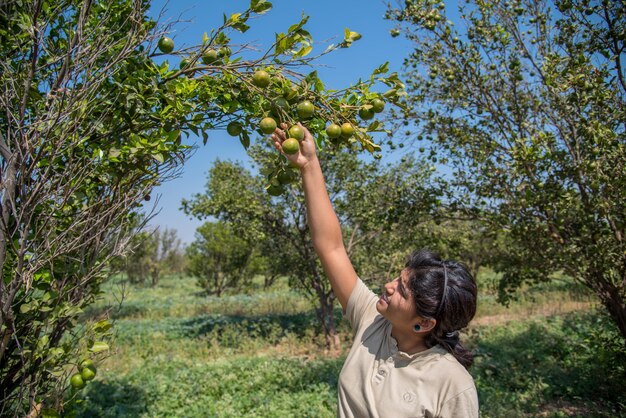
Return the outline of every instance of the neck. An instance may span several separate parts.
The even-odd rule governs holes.
[[[391,334],[396,341],[398,345],[398,349],[408,354],[413,354],[427,350],[428,348],[425,343],[423,334],[419,334],[412,330],[401,329],[400,327],[392,326]]]

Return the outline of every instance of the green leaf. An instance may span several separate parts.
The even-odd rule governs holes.
[[[389,69],[389,63],[388,61],[386,62],[374,70],[372,74],[375,75],[386,73]]]
[[[262,14],[267,12],[267,11],[271,10],[273,4],[268,1],[262,0],[252,0],[251,2],[250,9],[254,12],[258,14]]]
[[[238,22],[232,25],[232,27],[238,31],[242,33],[245,33],[250,27],[250,26],[242,22]]]
[[[204,32],[202,38],[202,42],[203,44],[207,44],[209,40],[209,38],[207,32]]]
[[[93,330],[97,332],[101,332],[102,333],[107,331],[113,327],[113,326],[107,319],[99,321],[93,325]]]
[[[247,132],[243,130],[240,136],[240,141],[244,148],[245,149],[247,150],[249,148],[250,144],[250,138]]]
[[[296,56],[300,57],[304,57],[308,55],[313,49],[313,47],[309,45],[309,46],[304,47],[297,52]]]
[[[89,349],[91,352],[96,353],[109,350],[109,346],[107,343],[103,342],[94,342],[93,346]]]
[[[164,162],[164,158],[163,154],[159,153],[157,153],[152,155],[153,158],[160,163],[162,163]]]
[[[167,133],[166,136],[168,142],[173,142],[177,140],[180,135],[180,131],[178,130],[174,130]]]
[[[24,314],[29,312],[37,307],[37,305],[36,301],[31,301],[31,302],[24,304],[23,303],[20,307],[20,313]]]

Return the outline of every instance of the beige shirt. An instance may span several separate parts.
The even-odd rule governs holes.
[[[391,335],[391,324],[376,311],[377,296],[359,279],[349,299],[346,314],[355,332],[355,340],[340,373],[338,393],[338,417],[378,418],[423,417],[448,417],[471,418],[479,416],[477,394],[473,379],[467,371],[453,356],[440,346],[435,346],[425,351],[410,355],[398,350],[396,341]]]

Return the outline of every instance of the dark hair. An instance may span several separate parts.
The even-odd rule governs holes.
[[[410,290],[414,298],[418,315],[427,318],[432,318],[436,320],[436,325],[426,337],[425,342],[429,348],[437,344],[441,345],[457,359],[464,367],[469,368],[473,361],[473,354],[460,343],[459,331],[467,326],[476,313],[477,289],[475,280],[465,265],[457,262],[448,260],[442,260],[438,254],[427,250],[420,250],[412,253],[408,258],[406,265]]]

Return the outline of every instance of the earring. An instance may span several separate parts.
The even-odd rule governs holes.
[[[415,332],[419,332],[421,330],[421,326],[419,324],[415,324],[417,325],[414,325],[414,330]]]

